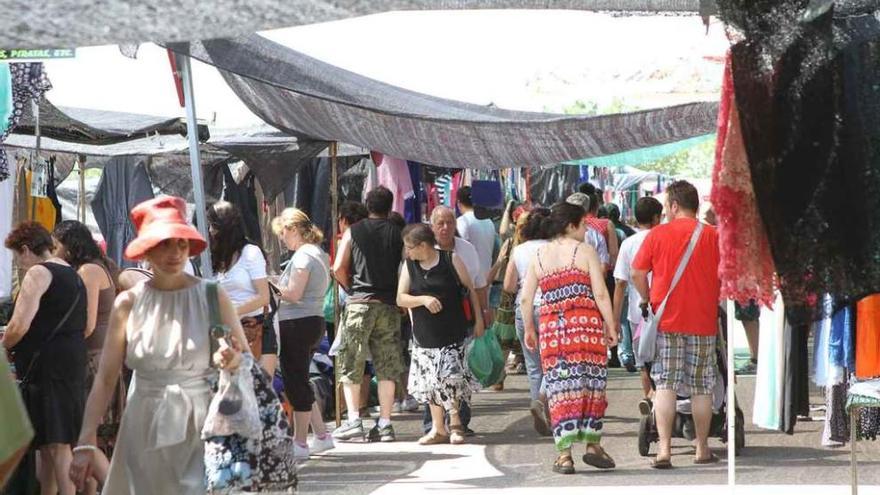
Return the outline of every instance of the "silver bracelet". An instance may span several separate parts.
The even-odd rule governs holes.
[[[98,447],[94,445],[79,445],[81,446],[77,446],[72,449],[72,453],[75,453],[83,451],[91,451],[95,452],[98,451]]]

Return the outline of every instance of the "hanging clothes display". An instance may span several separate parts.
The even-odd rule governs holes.
[[[858,429],[857,438],[860,440],[876,440],[880,435],[880,408],[859,408],[859,417],[857,421]]]
[[[722,297],[744,304],[752,300],[770,308],[775,298],[775,269],[767,236],[758,209],[740,124],[730,67],[730,55],[728,54],[724,68],[721,102],[719,110],[717,140],[711,194],[711,202],[716,214],[721,258],[719,269]]]
[[[753,423],[760,428],[778,430],[782,427],[782,410],[785,374],[784,339],[785,320],[782,300],[777,299],[775,306],[775,314],[776,318],[773,327],[759,333],[758,361],[753,412]]]
[[[848,382],[844,380],[843,382],[825,388],[826,403],[826,412],[822,444],[829,447],[835,447],[848,443],[850,436],[850,423],[848,414],[846,408]]]
[[[392,210],[402,215],[405,213],[405,203],[407,199],[413,197],[414,194],[408,166],[406,160],[393,157],[378,152],[372,151],[371,156],[376,164],[378,184],[387,188],[393,193],[394,199]]]
[[[12,108],[2,113],[8,117],[4,122],[4,126],[0,128],[0,144],[4,141],[19,123],[24,114],[26,107],[33,100],[39,101],[52,86],[45,73],[43,64],[38,62],[28,62],[26,63],[7,63],[10,75],[11,87],[11,97],[3,96],[8,106],[10,97]],[[6,180],[9,175],[9,165],[5,149],[0,146],[0,181]]]
[[[453,207],[452,192],[452,174],[446,174],[437,178],[434,183],[437,188],[438,198],[441,205],[449,207]]]
[[[785,376],[783,400],[782,423],[783,431],[788,435],[794,434],[794,428],[797,422],[797,416],[809,416],[809,359],[808,342],[810,331],[810,325],[796,325],[786,324],[785,335]]]
[[[835,313],[832,319],[831,332],[829,340],[829,361],[835,366],[844,368],[849,372],[855,371],[855,310],[853,306],[847,306]]]
[[[855,375],[859,378],[869,378],[880,377],[880,294],[874,294],[857,302],[855,358]]]
[[[561,165],[555,167],[536,169],[530,169],[530,176],[529,193],[531,201],[547,207],[565,199],[568,195],[575,191],[580,177],[579,167],[573,166]]]
[[[50,182],[50,165],[46,163],[34,166],[36,170],[25,169],[24,180],[24,188],[20,195],[24,198],[25,217],[30,220],[36,221],[51,232],[60,219],[60,211],[56,209],[55,203],[47,194],[47,188]],[[37,186],[42,190],[38,195],[34,195],[34,186],[33,182],[36,176],[39,182],[44,182],[44,186]],[[57,195],[54,200],[57,202]]]
[[[12,206],[14,202],[15,192],[15,186],[17,185],[16,168],[14,167],[9,170],[10,175],[8,180],[4,181],[0,181],[0,204],[7,205],[5,208],[0,208],[0,239],[5,239],[12,229],[14,220],[13,213],[14,209]],[[11,296],[12,292],[13,256],[11,250],[7,249],[0,249],[0,300]]]
[[[58,197],[56,188],[59,182],[56,177],[55,157],[54,156],[50,158],[48,165],[48,179],[46,191],[46,195],[50,202],[51,202],[56,213],[53,227],[63,221],[62,206]]]
[[[91,204],[96,221],[107,244],[106,255],[122,268],[132,267],[137,264],[123,257],[123,252],[128,243],[137,235],[128,214],[135,205],[154,197],[151,181],[147,172],[144,158],[136,156],[113,157],[105,164],[99,184]]]
[[[408,161],[407,165],[411,182],[413,196],[405,199],[404,213],[404,217],[407,224],[417,223],[422,221],[422,205],[425,201],[421,178],[421,172],[423,165],[417,162]]]
[[[744,2],[736,0],[720,0],[718,4],[723,21],[742,32],[745,40],[732,46],[733,79],[756,200],[769,238],[781,288],[791,315],[803,322],[825,308],[818,304],[818,294],[829,293],[835,295],[835,309],[880,290],[880,230],[875,226],[880,210],[880,146],[880,92],[876,91],[876,81],[880,79],[880,28],[869,1],[861,12],[853,4],[848,12],[837,15],[838,1],[826,9],[813,9],[813,3],[800,0],[782,0],[775,2]]]
[[[222,198],[236,206],[243,218],[246,234],[248,238],[262,247],[262,236],[260,226],[260,218],[256,195],[255,175],[250,171],[238,184],[233,176],[228,163],[222,165],[223,183]]]

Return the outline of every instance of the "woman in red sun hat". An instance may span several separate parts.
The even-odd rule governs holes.
[[[71,477],[80,488],[93,466],[97,427],[106,409],[124,361],[134,371],[133,388],[122,421],[106,484],[102,493],[123,494],[205,494],[204,444],[200,435],[212,396],[210,381],[218,369],[237,369],[248,346],[233,305],[223,290],[218,289],[220,319],[231,331],[230,342],[212,355],[209,331],[210,316],[206,291],[207,282],[184,273],[188,259],[204,250],[207,244],[197,230],[185,222],[185,201],[175,197],[160,197],[137,205],[130,214],[139,235],[126,247],[125,256],[130,260],[148,260],[155,277],[119,294],[112,310],[99,370],[86,406],[85,417],[71,468]]]

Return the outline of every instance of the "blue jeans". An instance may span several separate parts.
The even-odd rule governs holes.
[[[618,352],[618,356],[621,362],[625,365],[628,363],[634,364],[636,360],[633,346],[632,329],[628,316],[628,309],[629,299],[628,295],[625,294],[622,311],[623,317],[620,325],[621,327],[621,334],[619,338]],[[628,290],[633,290],[632,288],[628,288]]]
[[[522,350],[529,383],[530,393],[531,400],[538,400],[544,389],[542,369],[539,348],[532,351],[526,348],[524,334],[525,330],[523,316],[519,305],[517,304],[515,314],[515,323],[517,335],[522,346]],[[534,317],[535,328],[538,329],[538,308],[535,308]]]

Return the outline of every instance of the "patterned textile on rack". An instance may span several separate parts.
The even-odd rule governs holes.
[[[12,132],[24,115],[26,106],[33,100],[40,100],[47,91],[52,88],[43,68],[43,63],[28,63],[12,63],[8,64],[11,77],[12,93],[12,105],[11,114],[5,128],[0,135],[1,144]],[[6,180],[9,176],[9,166],[7,156],[4,148],[0,147],[0,181]]]
[[[744,303],[753,300],[767,307],[772,307],[776,290],[775,268],[763,222],[759,213],[741,129],[730,69],[730,59],[729,54],[724,70],[719,116],[711,201],[716,214],[721,258],[719,269],[722,297]]]
[[[722,19],[743,34],[744,40],[732,46],[732,70],[736,99],[755,196],[768,237],[787,311],[798,322],[815,320],[826,307],[818,302],[822,293],[834,294],[833,311],[880,289],[880,229],[876,228],[880,205],[880,103],[876,82],[880,77],[880,24],[871,11],[852,10],[853,5],[872,2],[836,1],[826,9],[813,9],[814,2],[803,0],[749,1],[719,0]]]

